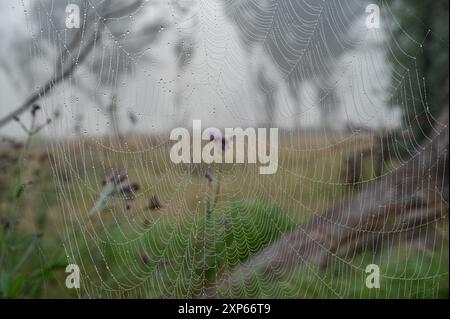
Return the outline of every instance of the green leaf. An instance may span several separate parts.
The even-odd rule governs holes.
[[[26,187],[26,184],[21,184],[17,190],[16,193],[16,195],[15,195],[18,200],[22,195]]]
[[[9,287],[7,295],[7,298],[14,298],[18,296],[21,291],[23,286],[24,280],[22,276],[18,275],[14,280]]]
[[[7,296],[9,284],[9,280],[10,276],[8,272],[6,270],[2,270],[2,271],[0,274],[0,295],[3,299],[4,298]]]
[[[37,237],[33,234],[24,234],[26,235],[21,235],[17,236],[13,243],[11,243],[11,248],[12,250],[16,250],[24,246],[27,246]]]
[[[46,276],[48,276],[51,272],[63,269],[65,269],[67,265],[67,262],[58,260],[45,267],[44,268],[35,270],[32,274],[33,277]]]

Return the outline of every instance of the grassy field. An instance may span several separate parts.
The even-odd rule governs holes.
[[[169,145],[166,139],[157,137],[129,136],[122,142],[106,139],[89,139],[54,141],[36,139],[24,156],[23,169],[19,168],[22,148],[4,147],[0,150],[0,216],[2,220],[1,234],[0,295],[4,297],[127,297],[150,298],[201,297],[205,289],[225,272],[232,269],[290,230],[306,222],[315,214],[334,206],[353,192],[374,180],[374,156],[364,158],[361,185],[349,185],[346,176],[349,171],[347,158],[373,146],[374,140],[371,136],[325,136],[310,134],[300,138],[291,138],[287,132],[281,140],[278,173],[273,176],[259,175],[256,165],[173,165],[169,158]],[[364,251],[348,260],[337,259],[325,270],[313,266],[267,275],[257,271],[249,281],[239,283],[230,289],[218,289],[223,297],[326,298],[425,298],[448,297],[448,227],[439,224],[440,236],[434,249],[420,249],[413,243],[405,243],[381,252]],[[103,189],[102,181],[114,171],[128,173],[128,179],[140,185],[131,203],[118,196],[111,199],[100,213],[88,215]],[[375,261],[381,266],[381,289],[367,289],[365,285],[365,265]],[[65,285],[65,265],[75,263],[81,268],[81,290],[68,290]],[[149,208],[149,200],[155,196],[161,206],[158,210]],[[397,165],[394,161],[383,166],[382,174],[386,174]],[[214,179],[210,182],[204,176],[207,167]],[[12,223],[11,212],[17,212],[17,223]]]

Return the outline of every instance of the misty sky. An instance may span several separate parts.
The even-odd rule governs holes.
[[[190,127],[192,119],[201,119],[205,125],[218,127],[255,126],[265,119],[261,107],[265,96],[255,86],[255,72],[262,67],[266,69],[276,87],[274,94],[276,109],[273,123],[279,127],[317,127],[321,124],[316,87],[312,81],[305,82],[299,88],[299,102],[292,98],[281,74],[263,51],[257,48],[249,55],[242,43],[236,28],[225,14],[220,1],[195,1],[188,14],[177,22],[177,26],[194,39],[193,60],[177,75],[177,57],[173,50],[177,37],[177,29],[172,25],[166,25],[158,42],[150,47],[147,54],[150,60],[141,59],[137,60],[132,72],[113,83],[117,88],[120,124],[122,132],[154,132],[171,129],[175,124],[180,112],[174,105],[175,91],[181,89],[183,111],[187,111],[184,125]],[[333,84],[340,102],[333,117],[332,128],[341,129],[351,122],[356,126],[381,127],[394,127],[400,123],[400,112],[394,107],[385,105],[390,81],[389,66],[385,63],[383,36],[381,31],[367,30],[362,16],[352,27],[348,34],[360,44],[354,49],[339,57],[328,80]],[[32,49],[33,41],[39,41],[28,16],[29,8],[25,1],[25,9],[20,1],[0,1],[0,29],[1,63],[12,71],[13,76],[0,68],[1,100],[0,116],[3,116],[21,104],[32,90],[25,79],[29,77],[15,61],[14,40],[30,38],[28,59],[36,59],[36,54]],[[47,134],[72,135],[75,120],[79,114],[83,114],[83,128],[87,134],[102,134],[108,131],[108,117],[89,95],[82,92],[68,81],[59,86],[52,95],[41,101],[46,113],[50,115],[53,109],[61,109],[63,116],[59,123],[48,129]],[[137,30],[142,22],[161,17],[170,17],[173,10],[167,2],[160,2],[137,17],[134,26]],[[44,82],[51,75],[54,62],[50,60],[31,67],[36,87]],[[99,87],[89,76],[88,68],[80,68],[76,74],[93,88]],[[1,129],[8,135],[19,135],[20,130],[15,122]],[[140,121],[133,127],[128,120],[127,113],[132,111]],[[109,48],[99,46],[95,50],[109,50]]]

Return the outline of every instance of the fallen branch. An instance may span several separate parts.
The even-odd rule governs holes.
[[[224,275],[205,292],[205,297],[217,296],[219,286],[227,290],[235,283],[248,280],[256,272],[263,274],[309,265],[325,267],[338,257],[344,259],[353,257],[359,250],[371,248],[377,250],[383,241],[396,242],[400,240],[416,238],[424,235],[424,231],[435,226],[435,222],[448,216],[448,197],[449,193],[448,164],[449,133],[448,128],[448,104],[437,123],[436,132],[432,139],[423,145],[421,150],[406,163],[395,171],[383,177],[378,181],[327,212],[315,216],[311,221],[279,239],[260,253],[232,271]]]

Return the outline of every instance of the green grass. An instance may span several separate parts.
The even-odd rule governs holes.
[[[281,209],[275,206],[257,203],[240,202],[232,204],[228,209],[213,212],[210,218],[203,214],[199,216],[192,216],[181,220],[170,217],[161,218],[131,238],[132,234],[125,234],[120,227],[108,234],[108,241],[101,245],[90,245],[88,241],[84,242],[83,253],[78,263],[86,266],[83,271],[88,272],[90,281],[84,283],[88,286],[85,291],[86,295],[94,294],[107,297],[109,289],[112,296],[119,297],[122,292],[111,292],[125,286],[130,296],[150,298],[200,297],[205,287],[209,285],[220,275],[256,254],[267,245],[295,226],[291,219],[286,216]],[[149,260],[146,264],[142,259],[143,255]],[[106,236],[98,241],[106,240]]]
[[[35,145],[25,166],[24,179],[32,182],[25,188],[21,198],[17,236],[4,244],[8,247],[8,258],[0,269],[0,288],[2,297],[127,297],[150,298],[201,297],[205,288],[211,286],[221,275],[257,254],[266,246],[293,228],[308,221],[313,214],[334,206],[355,191],[343,184],[342,173],[346,154],[353,151],[350,144],[330,147],[296,141],[280,145],[280,171],[274,176],[260,176],[255,166],[226,165],[221,168],[223,174],[216,204],[208,219],[207,204],[215,200],[215,183],[209,184],[203,176],[206,165],[169,166],[167,146],[140,153],[100,152],[97,144],[92,143],[69,145],[62,142],[49,148],[53,155],[51,163],[39,160],[47,145]],[[409,243],[377,252],[367,251],[347,260],[334,259],[327,269],[319,269],[312,265],[286,272],[263,274],[257,272],[246,282],[237,282],[233,289],[218,289],[223,297],[322,298],[427,298],[448,297],[448,229],[444,229],[442,243],[432,251],[422,251]],[[122,201],[113,201],[99,217],[89,218],[86,213],[94,202],[101,188],[101,181],[111,170],[126,168],[131,180],[140,182],[142,188],[130,211],[126,211]],[[0,217],[5,217],[14,209],[17,162],[1,163],[4,173],[0,178]],[[67,263],[77,263],[81,270],[81,289],[77,291],[66,289],[64,268]],[[365,284],[365,266],[371,263],[379,264],[382,277],[380,289],[366,289]],[[157,194],[164,206],[160,211],[146,211],[148,196]],[[371,164],[368,160],[364,167],[364,179],[372,180]],[[26,253],[28,258],[19,271],[12,271]],[[44,236],[37,241],[35,235],[41,231]],[[212,172],[216,181],[219,174],[213,167]]]
[[[161,218],[133,239],[120,228],[109,234],[103,246],[87,245],[82,250],[90,249],[79,257],[86,267],[83,271],[89,274],[89,281],[84,284],[83,295],[93,297],[194,298],[201,297],[205,288],[215,284],[216,279],[257,253],[296,225],[279,207],[253,202],[239,202],[222,211],[215,211],[209,221],[204,214],[180,220],[172,218]],[[247,281],[239,281],[230,288],[219,288],[219,296],[227,298],[432,298],[448,298],[448,244],[445,240],[442,246],[437,246],[435,251],[423,251],[408,243],[387,248],[377,253],[366,251],[349,260],[335,258],[325,270],[311,264],[295,270],[260,274],[257,270]],[[379,290],[366,288],[366,266],[373,263],[379,265],[381,277]],[[150,262],[144,265],[141,256],[146,256]],[[169,265],[160,265],[160,260],[171,261]],[[222,224],[227,219],[227,225]]]
[[[222,297],[240,298],[244,297],[259,298],[297,298],[304,299],[327,298],[364,299],[415,299],[448,298],[449,294],[448,253],[448,241],[433,252],[410,251],[404,244],[388,250],[382,250],[374,261],[374,253],[369,251],[358,255],[351,260],[341,260],[334,258],[333,265],[324,270],[312,265],[279,274],[275,274],[271,277],[257,272],[245,282],[239,281],[231,287],[219,289]],[[368,273],[365,272],[366,266],[373,263],[378,265],[380,270],[380,287],[369,289],[365,283]],[[243,287],[254,287],[253,290],[244,289]]]

